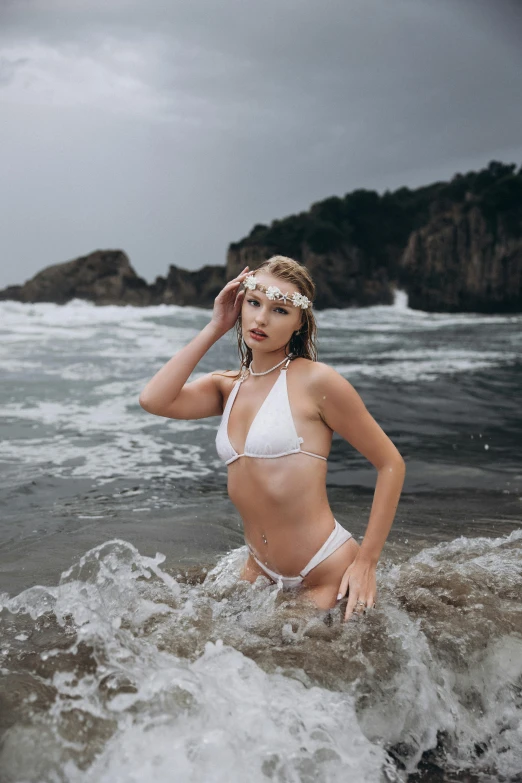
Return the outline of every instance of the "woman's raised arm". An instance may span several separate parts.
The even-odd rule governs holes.
[[[227,283],[215,298],[212,319],[190,342],[176,353],[152,378],[146,385],[139,396],[139,405],[152,414],[173,418],[188,419],[219,415],[221,411],[221,392],[211,373],[188,384],[187,380],[201,359],[212,345],[235,324],[240,311],[244,291],[237,291],[248,271],[246,266],[242,273]]]

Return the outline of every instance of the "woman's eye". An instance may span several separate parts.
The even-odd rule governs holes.
[[[280,307],[278,307],[274,309],[278,310],[277,311],[286,315],[288,314],[288,312]],[[250,304],[252,303],[257,305],[260,303],[256,300],[254,300],[250,299],[246,301]]]

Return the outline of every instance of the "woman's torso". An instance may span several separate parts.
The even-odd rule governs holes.
[[[274,458],[259,458],[242,456],[228,465],[228,492],[243,521],[246,540],[261,560],[285,575],[297,574],[328,536],[333,528],[333,515],[329,506],[326,490],[327,461],[302,453],[294,453]],[[291,362],[287,370],[277,369],[263,377],[247,376],[239,386],[229,412],[228,423],[222,420],[221,427],[227,424],[226,431],[231,446],[238,455],[243,453],[249,432],[260,408],[271,392],[277,381],[280,385],[271,396],[279,398],[284,388],[280,373],[286,372],[286,387],[291,417],[303,449],[327,457],[330,451],[333,433],[320,416],[317,405],[310,391],[310,376],[315,362],[299,357]],[[224,411],[230,394],[234,391],[235,379],[232,372],[228,376],[216,375],[222,394]],[[270,398],[263,410],[267,442],[271,436]]]

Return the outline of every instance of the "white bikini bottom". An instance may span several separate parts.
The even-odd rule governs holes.
[[[291,588],[299,586],[302,582],[305,576],[316,566],[328,557],[340,547],[340,546],[353,536],[339,524],[335,519],[335,526],[333,531],[321,547],[297,576],[284,576],[270,569],[257,558],[248,543],[246,543],[255,561],[272,580],[277,583],[280,588]]]

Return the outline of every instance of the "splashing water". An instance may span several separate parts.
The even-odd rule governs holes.
[[[522,529],[500,538],[461,538],[426,549],[401,564],[378,568],[379,607],[372,613],[343,625],[339,608],[321,612],[260,577],[254,585],[236,579],[247,552],[244,546],[225,555],[211,572],[181,582],[161,567],[165,556],[144,557],[128,542],[113,539],[91,550],[63,574],[57,587],[34,586],[13,597],[0,595],[2,646],[3,699],[0,763],[4,781],[171,781],[216,781],[404,781],[417,769],[467,770],[477,780],[512,779],[522,767],[522,556]]]

